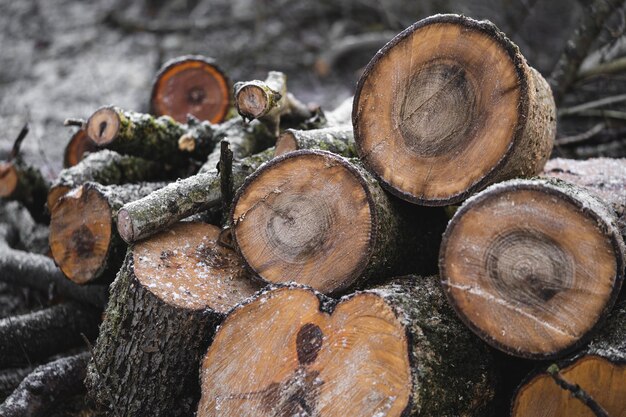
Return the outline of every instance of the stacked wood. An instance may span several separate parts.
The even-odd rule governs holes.
[[[90,154],[77,164],[61,171],[49,189],[47,200],[48,207],[50,211],[61,197],[71,190],[87,182],[96,182],[103,185],[123,184],[162,179],[164,175],[163,169],[158,163],[141,158],[119,154],[113,151],[103,150]]]
[[[588,417],[609,417],[626,415],[626,386],[624,382],[626,378],[626,305],[622,304],[616,307],[609,319],[608,325],[598,334],[586,348],[572,357],[557,364],[553,364],[544,371],[530,376],[521,386],[513,402],[511,417],[540,416],[546,415],[557,417],[575,416]]]
[[[99,149],[96,144],[90,139],[85,130],[81,128],[73,134],[64,151],[64,159],[63,164],[64,168],[69,168],[77,164],[87,155],[92,152],[94,152]]]
[[[93,182],[88,182],[71,191],[59,200],[51,209],[50,238],[50,248],[55,262],[69,279],[81,285],[101,278],[106,279],[112,278],[119,268],[125,252],[125,245],[117,233],[116,221],[118,210],[126,203],[137,200],[155,190],[163,187],[166,183],[145,183],[104,186]]]
[[[251,301],[233,310],[220,327],[202,363],[201,375],[202,393],[197,416],[375,416],[491,416],[489,406],[495,389],[489,352],[458,320],[447,304],[435,277],[408,276],[373,290],[356,293],[337,302],[305,287],[285,286],[262,292]]]
[[[166,62],[158,72],[154,81],[150,100],[152,112],[158,116],[166,115],[170,116],[179,123],[184,123],[189,115],[215,124],[223,122],[227,117],[230,107],[230,84],[227,77],[212,58],[197,55],[193,56],[182,56]]]
[[[371,279],[380,279],[414,271],[435,273],[438,243],[447,221],[443,210],[409,207],[389,197],[371,175],[357,163],[326,151],[304,150],[286,154],[267,163],[250,176],[239,190],[233,203],[232,228],[237,247],[251,269],[264,280],[271,283],[295,281],[325,293],[336,293],[351,287],[361,285]]]
[[[443,237],[440,255],[440,272],[449,300],[465,323],[488,343],[510,354],[530,358],[552,358],[582,346],[605,319],[616,299],[623,282],[625,247],[613,209],[580,187],[552,179],[514,180],[492,186],[465,202],[452,219]]]
[[[353,122],[357,150],[364,164],[391,193],[413,203],[435,206],[457,203],[490,184],[515,177],[536,175],[541,171],[551,151],[556,131],[556,111],[550,88],[540,74],[529,66],[517,47],[491,23],[456,15],[436,15],[417,22],[398,35],[377,53],[368,65],[358,83],[354,101]]]
[[[48,226],[35,222],[31,214],[23,205],[16,201],[9,201],[11,202],[0,203],[0,221],[5,224],[5,230],[0,238],[0,245],[8,244],[13,248],[20,249],[39,254],[47,254],[49,251],[48,239],[49,233]]]
[[[95,400],[116,415],[149,416],[168,416],[191,415],[199,397],[198,372],[200,360],[212,338],[215,328],[223,319],[226,312],[256,292],[261,287],[249,279],[241,261],[234,251],[218,244],[219,228],[201,223],[180,223],[170,230],[135,245],[129,250],[125,263],[112,286],[111,297],[89,369],[87,383]]]

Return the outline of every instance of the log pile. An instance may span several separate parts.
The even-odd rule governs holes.
[[[39,294],[46,304],[23,315],[0,319],[0,416],[44,416],[73,404],[77,415],[138,416],[537,416],[541,415],[624,416],[626,305],[618,300],[626,263],[626,159],[549,160],[556,133],[556,109],[550,86],[506,36],[490,23],[456,15],[435,15],[404,30],[376,54],[360,78],[355,95],[331,112],[303,103],[288,91],[286,74],[271,71],[265,80],[241,81],[233,86],[213,59],[189,55],[166,63],[154,80],[150,115],[106,105],[83,121],[68,122],[79,127],[67,146],[65,169],[50,183],[36,181],[18,155],[23,131],[9,160],[0,165],[0,190],[7,201],[0,202],[0,281]],[[513,380],[513,366],[528,377]]]

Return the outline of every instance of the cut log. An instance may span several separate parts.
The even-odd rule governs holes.
[[[68,168],[78,164],[87,154],[97,151],[98,149],[97,145],[90,139],[85,130],[81,128],[77,132],[73,134],[69,142],[66,146],[64,154],[64,160],[63,164],[64,168]]]
[[[101,308],[106,304],[108,292],[108,286],[102,285],[80,286],[66,278],[60,269],[56,267],[53,260],[46,256],[14,249],[10,245],[12,236],[18,235],[13,227],[0,222],[0,280],[9,284],[37,289],[46,293],[53,297],[57,295]]]
[[[92,340],[96,337],[100,320],[100,315],[97,309],[72,302],[68,302],[27,314],[0,319],[0,369],[25,365],[47,358],[51,356],[85,344],[85,337]]]
[[[513,180],[490,187],[466,202],[456,213],[444,234],[440,255],[440,273],[450,301],[462,319],[489,344],[510,354],[530,358],[552,358],[565,354],[586,342],[614,304],[624,277],[624,245],[615,216],[610,207],[579,187],[558,180],[538,179],[534,180]]]
[[[0,405],[4,402],[18,386],[26,376],[32,372],[33,368],[31,367],[24,367],[26,368],[9,369],[0,371]]]
[[[303,150],[289,153],[270,161],[248,178],[235,197],[232,214],[233,235],[236,245],[250,268],[264,280],[271,283],[294,282],[310,286],[323,293],[336,293],[364,283],[373,278],[378,280],[410,272],[434,273],[440,237],[447,221],[444,211],[438,208],[411,207],[389,197],[366,170],[342,157],[321,150]]]
[[[6,235],[0,238],[14,248],[21,249],[39,254],[49,254],[49,248],[48,241],[49,231],[48,227],[35,221],[29,211],[20,203],[16,201],[3,203],[5,204],[0,203],[0,221],[6,224],[12,229],[11,233],[15,233],[16,237],[15,241],[7,240]]]
[[[235,106],[240,115],[245,119],[258,119],[267,125],[274,134],[278,136],[282,117],[298,124],[314,116],[314,112],[287,91],[287,77],[283,72],[270,71],[264,81],[256,80],[236,83],[234,86]]]
[[[39,221],[44,221],[48,219],[44,209],[49,186],[39,170],[30,166],[19,158],[8,161],[0,161],[0,198],[18,201],[26,206],[33,217]]]
[[[377,53],[358,82],[353,111],[353,122],[358,152],[365,165],[391,193],[412,203],[435,206],[457,203],[492,183],[520,176],[531,176],[540,172],[552,149],[556,130],[555,106],[549,86],[539,73],[529,67],[517,47],[491,23],[456,15],[437,15],[419,21],[398,35]]]
[[[234,310],[219,328],[202,364],[201,373],[202,395],[197,413],[197,417],[300,416],[477,416],[486,417],[491,415],[490,406],[494,390],[490,355],[486,347],[461,324],[447,304],[435,277],[426,278],[406,277],[378,289],[354,294],[337,303],[309,289],[302,287],[283,287],[262,293],[250,302]]]
[[[200,223],[180,223],[170,230],[138,244],[129,251],[126,261],[112,287],[111,297],[89,369],[87,383],[91,396],[115,415],[142,416],[185,416],[193,414],[199,397],[198,371],[201,358],[212,338],[216,326],[223,320],[225,313],[260,289],[260,285],[251,281],[236,253],[218,244],[219,227]]]
[[[23,380],[18,387],[0,407],[0,415],[10,417],[47,417],[54,408],[70,397],[84,391],[83,380],[85,376],[87,363],[89,357],[89,353],[81,353],[74,356],[59,359],[38,367]]]
[[[326,128],[310,130],[302,130],[288,129],[281,134],[278,138],[276,144],[275,156],[279,156],[286,153],[302,149],[319,149],[324,150],[351,158],[357,156],[354,140],[353,129],[349,126],[335,128]]]
[[[205,120],[215,124],[223,122],[227,117],[230,107],[230,87],[228,79],[212,58],[195,55],[175,58],[165,63],[159,71],[153,83],[151,98],[151,104],[152,112],[158,116],[166,115],[183,124],[189,114],[201,120]]]
[[[163,179],[164,174],[162,165],[155,162],[132,156],[124,155],[105,149],[91,154],[79,163],[69,168],[62,170],[48,192],[47,202],[49,210],[52,210],[57,201],[69,191],[87,182],[96,182],[103,185],[110,185],[130,183]]]
[[[52,209],[50,228],[50,248],[55,262],[69,279],[80,284],[92,282],[101,277],[108,279],[112,277],[120,266],[125,252],[124,242],[118,237],[116,225],[117,212],[126,203],[140,199],[155,190],[164,187],[166,183],[147,183],[103,186],[92,182],[87,182],[63,196]]]
[[[576,416],[581,417],[617,417],[626,415],[626,386],[624,382],[626,378],[626,305],[622,304],[616,307],[609,317],[607,326],[602,329],[587,348],[573,357],[558,364],[551,365],[547,371],[532,375],[521,385],[513,402],[511,417],[537,416],[564,417]]]

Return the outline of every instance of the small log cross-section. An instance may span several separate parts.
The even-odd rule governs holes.
[[[382,189],[370,174],[354,162],[328,152],[317,150],[304,150],[289,153],[270,161],[248,178],[235,197],[232,213],[232,231],[238,248],[249,266],[264,280],[275,283],[294,281],[311,287],[323,293],[336,293],[374,278],[378,280],[411,271],[435,273],[438,241],[447,221],[442,210],[436,208],[408,207],[402,202],[392,200]]]
[[[424,205],[447,205],[459,202],[494,182],[521,176],[531,176],[540,172],[552,149],[556,128],[555,106],[549,86],[539,73],[529,67],[517,47],[491,23],[456,15],[436,15],[417,22],[398,35],[377,53],[367,67],[358,84],[354,102],[353,121],[358,152],[366,167],[376,175],[390,192],[405,200]]]
[[[93,182],[88,182],[66,194],[52,207],[50,229],[50,246],[53,257],[56,263],[70,280],[82,284],[93,281],[102,276],[112,275],[119,268],[125,252],[125,245],[117,233],[116,221],[118,210],[126,203],[137,200],[155,190],[164,187],[165,183],[146,183],[104,186]]]
[[[153,84],[151,98],[152,112],[158,116],[167,115],[181,123],[185,123],[189,114],[201,120],[205,120],[215,124],[224,121],[230,108],[230,92],[229,81],[222,71],[211,58],[200,56],[182,56],[166,62],[159,71]]]
[[[97,151],[98,147],[89,137],[84,129],[80,128],[77,132],[73,134],[65,149],[64,156],[64,160],[63,164],[64,168],[68,168],[78,164],[88,153]]]
[[[164,176],[163,168],[160,164],[140,158],[126,155],[121,155],[113,151],[104,149],[89,155],[77,164],[60,172],[57,178],[50,188],[47,200],[49,210],[51,210],[59,199],[69,191],[87,182],[96,182],[103,185],[108,185],[130,183],[160,179]]]
[[[234,310],[220,327],[202,363],[201,375],[202,393],[196,417],[307,416],[446,416],[486,417],[490,415],[489,404],[493,396],[493,380],[490,368],[491,358],[486,347],[461,324],[447,304],[435,277],[405,277],[383,287],[345,297],[338,303],[305,287],[280,287],[261,293],[250,302]]]
[[[521,385],[513,402],[511,417],[572,417],[617,417],[626,416],[626,364],[626,303],[616,307],[609,317],[607,325],[595,336],[589,346],[573,357],[552,366],[545,372],[532,375]]]
[[[215,328],[230,309],[252,295],[260,289],[260,285],[251,281],[238,255],[233,250],[218,245],[219,227],[200,223],[180,223],[171,229],[135,245],[129,252],[125,263],[112,287],[111,297],[89,369],[87,383],[92,397],[116,416],[191,416],[199,397],[198,371],[201,358],[212,338]]]
[[[493,346],[513,355],[531,358],[551,358],[560,356],[586,342],[599,323],[603,321],[613,305],[622,284],[624,273],[624,244],[612,209],[581,188],[558,180],[538,179],[534,180],[513,180],[492,186],[468,200],[456,213],[444,234],[440,254],[440,272],[447,296],[462,319],[481,337]]]

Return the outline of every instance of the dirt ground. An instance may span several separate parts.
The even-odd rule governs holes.
[[[27,120],[32,130],[23,147],[25,159],[41,167],[45,175],[52,179],[61,168],[63,148],[73,132],[61,123],[68,117],[85,118],[98,107],[109,104],[132,110],[146,111],[152,78],[164,60],[184,54],[204,54],[217,59],[233,81],[263,77],[268,70],[280,70],[288,73],[290,90],[303,99],[329,108],[352,94],[360,70],[386,40],[420,18],[439,12],[459,12],[473,17],[491,19],[517,43],[531,64],[545,74],[549,73],[567,36],[577,21],[580,5],[574,0],[551,1],[545,0],[421,1],[409,2],[397,0],[382,1],[364,0],[339,1],[231,0],[195,0],[89,1],[67,0],[0,0],[0,158],[6,156],[16,135]],[[361,43],[333,56],[328,75],[320,75],[319,64],[345,45],[370,33],[374,39]]]

